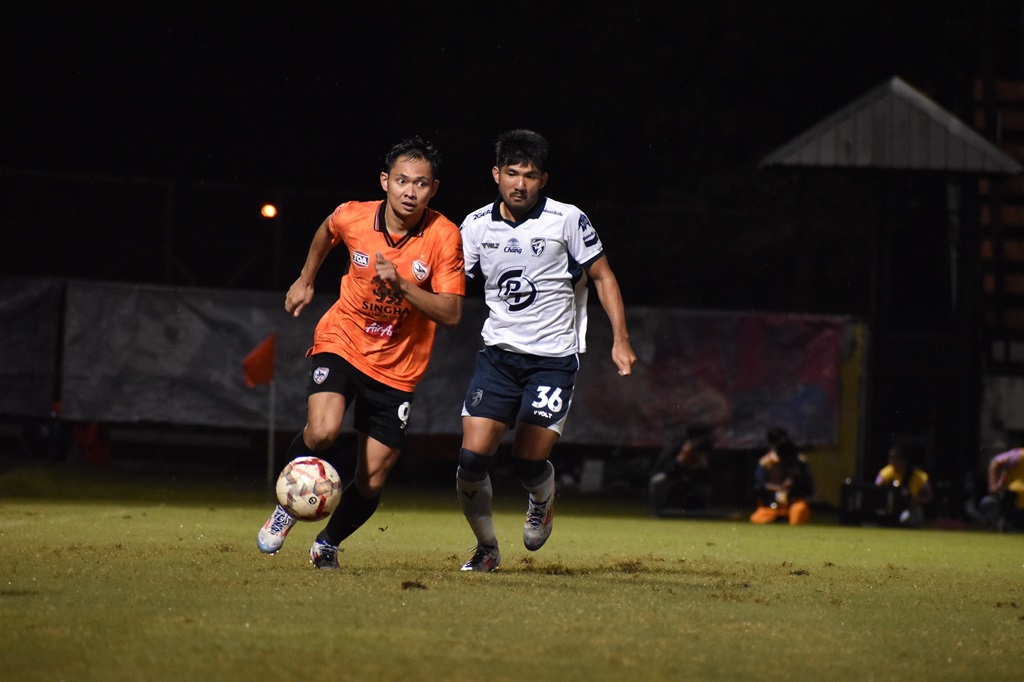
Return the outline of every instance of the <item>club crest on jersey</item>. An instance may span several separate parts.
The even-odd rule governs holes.
[[[313,380],[317,385],[321,384],[325,381],[329,374],[329,368],[325,367],[318,367],[313,371],[312,376]]]
[[[531,239],[531,248],[534,256],[537,257],[541,255],[544,252],[546,244],[546,239],[538,237]]]
[[[429,265],[419,260],[415,260],[412,264],[412,272],[417,281],[423,282],[429,274],[430,269]]]
[[[369,255],[359,251],[353,251],[352,263],[358,267],[364,268],[368,267],[370,262]]]
[[[514,238],[509,239],[504,249],[504,253],[513,253],[520,254],[523,250],[519,243],[518,238],[512,237]]]

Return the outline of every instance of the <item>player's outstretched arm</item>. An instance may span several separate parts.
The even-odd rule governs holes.
[[[377,274],[394,289],[404,295],[407,301],[426,315],[432,320],[446,329],[453,329],[461,319],[463,297],[459,295],[446,293],[436,293],[425,290],[406,280],[399,275],[393,263],[385,259],[381,253],[377,251],[375,265]]]
[[[612,327],[613,337],[612,358],[621,376],[630,375],[637,358],[630,344],[626,323],[624,305],[617,281],[606,256],[602,255],[587,268],[587,274],[594,282],[600,302],[608,317]]]
[[[330,216],[321,223],[314,235],[305,262],[298,278],[290,287],[286,293],[285,310],[296,318],[302,311],[313,299],[315,278],[320,267],[333,246],[329,225]]]

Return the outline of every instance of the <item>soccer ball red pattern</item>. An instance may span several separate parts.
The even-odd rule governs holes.
[[[294,518],[304,521],[312,521],[324,518],[331,514],[340,502],[342,490],[341,480],[337,472],[331,464],[317,457],[306,456],[297,458],[285,466],[278,478],[276,485],[276,494],[279,502]]]

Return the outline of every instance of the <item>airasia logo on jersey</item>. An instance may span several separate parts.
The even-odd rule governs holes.
[[[392,337],[395,329],[395,325],[393,322],[386,324],[373,320],[366,320],[364,330],[367,335],[383,339],[388,339]]]

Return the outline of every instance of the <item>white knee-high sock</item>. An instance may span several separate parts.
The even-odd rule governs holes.
[[[554,494],[555,488],[555,473],[553,465],[547,461],[547,470],[545,474],[538,478],[530,481],[521,481],[524,487],[536,503],[544,503]]]
[[[461,508],[479,544],[491,546],[499,545],[495,535],[492,511],[492,504],[493,492],[489,475],[485,475],[482,481],[466,481],[461,476],[457,476],[457,492]]]

